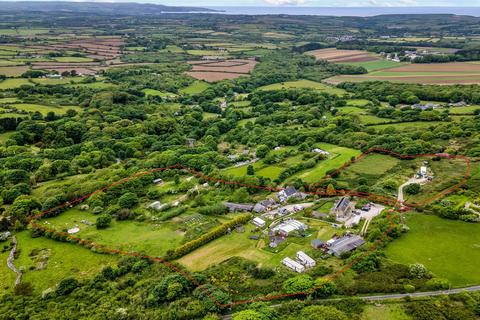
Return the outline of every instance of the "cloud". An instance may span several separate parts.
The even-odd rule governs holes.
[[[271,5],[277,5],[292,6],[301,5],[305,3],[305,0],[263,0],[267,3]]]

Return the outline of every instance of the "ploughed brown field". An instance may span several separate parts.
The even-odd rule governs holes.
[[[228,79],[233,79],[247,75],[253,70],[257,62],[252,59],[232,59],[228,60],[211,61],[209,60],[193,61],[187,62],[192,65],[192,69],[185,73],[197,79],[209,82],[213,82]]]
[[[459,62],[454,62],[450,63],[442,63],[420,64],[410,64],[402,66],[384,70],[382,71],[395,72],[463,72],[467,73],[472,72],[476,73],[480,72],[480,64],[469,63]]]
[[[126,65],[121,62],[119,58],[122,53],[121,47],[124,43],[123,39],[116,37],[112,37],[108,38],[89,38],[48,45],[39,45],[29,46],[28,48],[44,50],[71,50],[81,52],[87,57],[96,60],[91,62],[36,62],[32,63],[32,69],[36,69],[56,71],[60,73],[66,71],[70,71],[75,70],[78,74],[90,75],[94,74],[101,70],[106,69],[107,66],[115,66]],[[100,63],[101,59],[106,63]]]
[[[375,61],[379,59],[371,53],[365,51],[359,50],[341,50],[334,48],[329,48],[327,49],[323,49],[315,50],[307,52],[307,54],[312,55],[319,60],[326,60],[333,63],[358,62]]]

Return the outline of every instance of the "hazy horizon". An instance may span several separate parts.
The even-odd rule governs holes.
[[[217,7],[302,7],[347,8],[401,8],[424,7],[428,8],[443,7],[480,7],[478,0],[337,0],[333,6],[331,0],[240,0],[233,3],[229,1],[215,0],[200,1],[188,0],[179,1],[171,0],[144,0],[140,1],[122,0],[64,0],[60,2],[93,2],[116,3],[146,3],[173,6]],[[0,2],[25,2],[14,0],[0,0]],[[56,1],[54,0],[24,0],[27,1]]]

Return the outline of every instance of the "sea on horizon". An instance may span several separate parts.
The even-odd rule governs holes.
[[[480,7],[323,7],[283,6],[256,7],[246,6],[209,6],[208,8],[222,11],[218,14],[245,15],[278,15],[282,14],[289,15],[310,15],[333,16],[358,16],[363,17],[390,14],[452,14],[461,15],[480,16]]]

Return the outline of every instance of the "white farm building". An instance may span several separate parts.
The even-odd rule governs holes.
[[[283,264],[292,270],[296,272],[301,273],[305,271],[305,267],[299,263],[295,261],[290,258],[287,257],[282,260],[282,264]]]
[[[262,219],[258,217],[257,217],[253,219],[252,223],[256,226],[262,228],[265,226],[266,222]]]
[[[296,255],[297,260],[306,267],[308,268],[310,267],[314,267],[316,264],[315,260],[314,260],[304,252],[302,251],[298,251]]]

